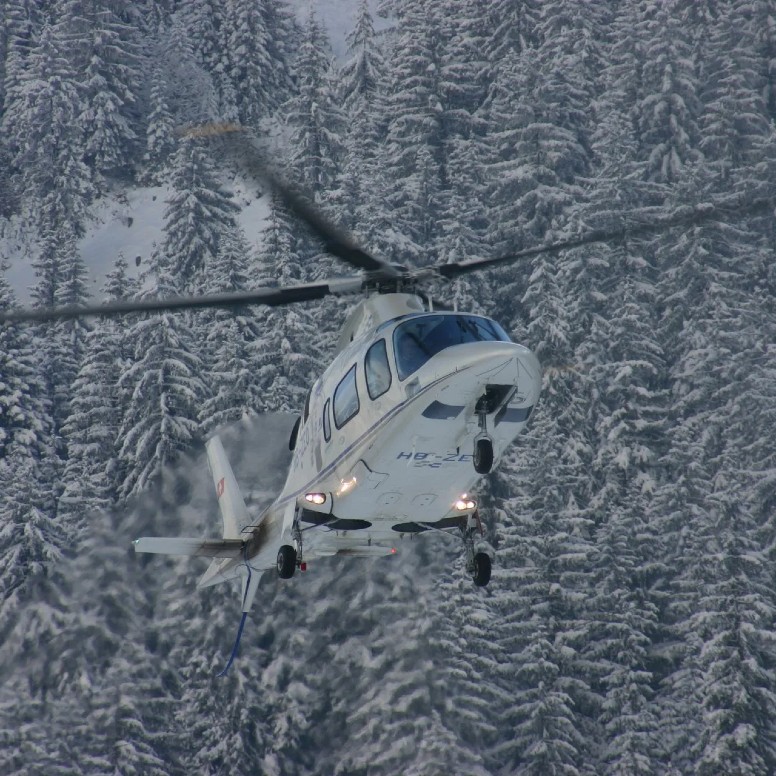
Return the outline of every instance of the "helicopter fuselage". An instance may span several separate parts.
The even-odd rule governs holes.
[[[430,530],[451,528],[477,510],[471,489],[524,428],[539,395],[541,377],[540,364],[528,348],[512,342],[496,322],[481,316],[447,312],[415,312],[374,324],[346,345],[311,389],[293,441],[294,453],[284,488],[262,518],[262,536],[253,543],[251,565],[257,569],[275,566],[278,546],[303,534],[305,559],[336,554],[375,555],[392,553],[401,539]],[[484,446],[486,461],[477,460],[477,443]]]

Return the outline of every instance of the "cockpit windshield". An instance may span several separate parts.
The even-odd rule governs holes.
[[[509,337],[496,322],[486,318],[470,315],[437,315],[432,314],[414,316],[397,326],[393,334],[393,341],[399,379],[403,380],[418,369],[437,353],[451,346],[480,341],[510,341]]]

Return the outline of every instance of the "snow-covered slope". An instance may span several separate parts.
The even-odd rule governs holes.
[[[131,272],[137,274],[148,265],[148,259],[161,243],[165,209],[169,191],[165,186],[127,188],[105,197],[95,204],[91,214],[92,220],[79,244],[81,256],[90,274],[91,291],[95,298],[99,299],[106,276],[119,256],[123,255],[129,263]],[[36,280],[31,262],[36,248],[23,229],[12,231],[9,227],[8,233],[0,242],[0,253],[12,262],[8,276],[20,302],[27,303],[30,298],[29,290]],[[267,196],[258,196],[254,186],[237,181],[232,186],[235,202],[242,208],[237,218],[252,248],[259,245],[268,210]]]
[[[99,299],[105,277],[119,256],[123,255],[129,263],[131,272],[139,273],[161,241],[165,202],[169,192],[165,187],[134,187],[121,190],[105,197],[93,206],[91,214],[92,221],[79,244],[82,258],[90,274],[90,287],[95,298]],[[304,23],[311,11],[325,24],[336,59],[344,59],[347,51],[346,35],[352,28],[360,0],[295,0],[290,3],[300,23]],[[11,263],[7,275],[20,303],[29,303],[30,287],[36,282],[32,263],[35,253],[35,246],[26,230],[6,224],[6,235],[0,235],[0,258],[4,257]],[[257,198],[254,186],[236,180],[232,187],[236,202],[241,206],[239,221],[251,246],[256,247],[260,242],[268,208],[266,198]],[[375,16],[376,28],[384,28],[389,22],[376,17],[378,0],[369,0],[369,5]]]

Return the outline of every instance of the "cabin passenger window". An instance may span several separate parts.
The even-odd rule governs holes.
[[[329,441],[331,437],[330,407],[330,401],[327,399],[324,406],[323,413],[323,432],[325,441]]]
[[[371,399],[375,400],[390,388],[392,380],[388,359],[385,340],[381,339],[370,347],[365,358],[365,373],[368,392]]]
[[[333,401],[333,412],[335,424],[338,429],[343,427],[350,419],[358,413],[360,406],[356,383],[356,366],[354,365],[340,382],[335,391]]]

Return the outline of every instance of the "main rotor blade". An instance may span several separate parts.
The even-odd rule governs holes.
[[[398,277],[400,273],[389,264],[365,252],[344,232],[332,224],[312,205],[310,199],[281,179],[265,156],[251,132],[240,124],[212,124],[190,130],[186,133],[193,136],[219,136],[233,157],[242,163],[250,175],[266,182],[281,199],[288,209],[303,221],[323,243],[326,251],[352,267],[388,277]]]
[[[683,207],[671,216],[657,217],[650,221],[635,221],[636,218],[644,218],[644,211],[633,215],[634,221],[615,228],[594,230],[580,236],[519,251],[513,254],[498,257],[435,265],[415,273],[417,277],[424,277],[426,269],[445,278],[453,278],[463,274],[509,264],[522,259],[529,258],[546,253],[554,253],[598,242],[609,242],[630,237],[640,237],[658,233],[667,229],[678,226],[692,226],[714,220],[724,221],[739,215],[754,214],[776,208],[776,199],[772,197],[751,199],[739,198],[715,205],[710,203]]]
[[[114,302],[101,305],[35,309],[8,310],[0,313],[0,323],[28,321],[33,322],[48,322],[68,320],[91,316],[107,318],[133,313],[175,311],[187,309],[206,309],[213,308],[226,309],[252,305],[279,306],[302,301],[318,300],[330,295],[353,293],[361,291],[363,283],[362,278],[344,278],[321,283],[303,284],[275,289],[262,289],[240,292],[229,292],[198,297],[181,297]]]

